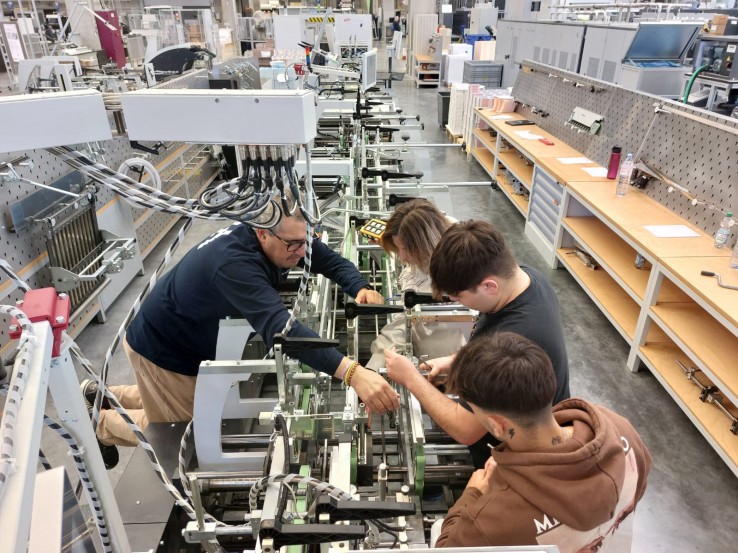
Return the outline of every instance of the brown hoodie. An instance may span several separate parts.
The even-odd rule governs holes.
[[[633,518],[630,514],[645,491],[647,475],[653,462],[651,456],[633,427],[626,419],[603,407],[591,404],[580,399],[568,399],[554,407],[554,415],[559,425],[574,425],[573,437],[544,451],[534,452],[513,452],[503,445],[493,453],[497,466],[492,477],[489,491],[483,495],[477,488],[468,488],[447,515],[436,545],[440,547],[511,545],[557,545],[562,553],[594,551],[630,552]]]

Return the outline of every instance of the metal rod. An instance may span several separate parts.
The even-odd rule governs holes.
[[[738,129],[731,127],[726,124],[706,119],[702,117],[678,110],[673,110],[663,106],[662,104],[658,104],[656,107],[656,113],[666,113],[681,116],[698,122],[730,133],[738,136]]]
[[[204,530],[204,511],[203,506],[201,500],[200,489],[196,477],[192,476],[189,478],[190,482],[190,486],[192,493],[192,497],[194,509],[195,510],[198,527],[200,531]]]
[[[461,148],[463,144],[429,143],[406,143],[390,142],[392,143],[374,144],[369,144],[365,145],[365,149],[389,149],[389,146],[405,149],[406,148],[429,148],[433,147],[442,148]]]
[[[241,491],[250,490],[258,481],[258,479],[237,479],[233,480],[225,480],[203,481],[202,484],[203,493],[212,493],[226,491]]]

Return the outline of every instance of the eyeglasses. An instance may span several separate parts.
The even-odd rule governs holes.
[[[270,230],[269,229],[270,234],[271,234],[283,243],[286,247],[288,252],[293,253],[299,250],[306,245],[307,240],[295,240],[287,241],[278,236],[277,234]]]

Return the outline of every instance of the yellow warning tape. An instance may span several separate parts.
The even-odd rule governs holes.
[[[318,23],[323,22],[324,18],[322,17],[309,17],[305,20],[308,22],[314,23]],[[335,22],[335,18],[333,17],[329,17],[328,20],[329,23],[333,23]]]

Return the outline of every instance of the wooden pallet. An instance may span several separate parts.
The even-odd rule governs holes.
[[[460,134],[456,134],[458,135],[453,134],[449,128],[446,124],[445,128],[448,140],[452,142],[453,143],[457,144],[463,141],[463,136]]]

